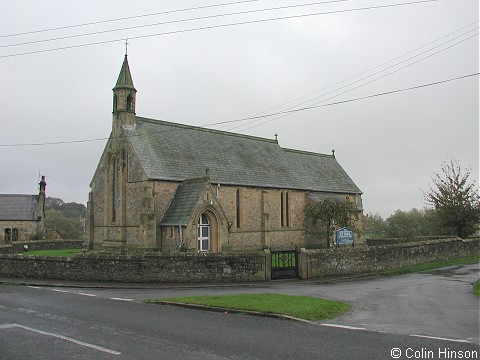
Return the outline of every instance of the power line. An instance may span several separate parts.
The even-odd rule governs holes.
[[[186,29],[169,31],[160,33],[135,36],[128,36],[130,40],[167,35],[204,30],[213,29],[243,25],[252,24],[282,20],[301,18],[315,16],[358,11],[369,10],[392,7],[421,4],[422,3],[435,2],[440,0],[419,0],[410,2],[385,5],[372,6],[368,7],[348,9],[323,12],[312,13],[263,19],[224,24],[215,25]],[[108,40],[82,44],[39,50],[13,54],[0,56],[0,58],[7,58],[26,55],[63,50],[83,47],[103,44],[123,41],[126,39],[116,39],[112,40]]]
[[[323,102],[330,100],[336,97],[340,96],[376,81],[399,71],[404,69],[417,63],[433,56],[448,49],[461,43],[480,34],[477,33],[465,39],[446,48],[442,49],[435,53],[429,55],[412,63],[400,68],[379,77],[370,81],[336,95],[330,97],[322,101],[317,103],[310,107],[304,108],[305,109],[318,107],[322,107],[322,105],[317,105]],[[240,131],[244,131],[264,124],[279,119],[275,118],[257,124]],[[295,110],[280,112],[276,114],[270,116],[281,115],[281,117],[287,116],[291,113],[296,112]],[[255,120],[245,125],[255,122],[259,120]]]
[[[142,28],[176,23],[193,21],[239,15],[278,10],[319,5],[323,4],[349,1],[353,0],[329,0],[331,1],[326,1],[303,4],[291,5],[260,9],[240,11],[236,12],[196,17],[184,19],[166,21],[149,24],[139,25],[120,28],[107,30],[103,30],[87,33],[71,35],[47,39],[35,40],[21,43],[2,45],[0,47],[1,48],[20,46],[53,41],[62,40],[80,37],[103,34],[108,33]]]
[[[336,89],[301,103],[290,107],[286,109],[286,111],[330,94],[381,73],[387,70],[397,66],[405,62],[413,59],[458,38],[478,29],[478,26],[477,28],[470,30],[465,33],[443,43],[421,53],[372,74],[355,81]],[[450,48],[460,44],[480,34],[476,33],[449,46],[400,68],[383,75],[360,85],[338,94],[332,96],[320,102],[328,101],[336,97],[340,96],[388,76],[413,65],[429,58]],[[241,130],[244,131],[252,128],[272,121],[278,119],[276,118]],[[229,129],[229,130],[236,129],[249,124],[254,123],[259,120],[255,120]],[[314,105],[320,104],[318,102]]]
[[[416,86],[407,88],[394,90],[375,94],[365,96],[346,100],[339,101],[331,103],[319,105],[318,104],[298,109],[290,110],[279,112],[275,114],[271,114],[262,116],[263,117],[281,115],[286,116],[292,113],[304,111],[318,108],[331,106],[338,105],[371,98],[388,95],[396,93],[419,89],[421,88],[438,85],[449,82],[463,79],[479,75],[480,73],[472,73],[474,74],[465,75],[454,78]],[[275,118],[243,130],[246,130],[255,127],[274,120],[279,118]]]
[[[37,33],[48,32],[65,29],[82,27],[101,24],[105,23],[121,21],[134,19],[138,18],[154,16],[181,12],[197,10],[209,8],[220,7],[238,4],[255,2],[264,1],[262,0],[246,0],[242,1],[239,1],[209,5],[165,11],[132,16],[112,19],[103,20],[79,24],[70,25],[52,28],[36,30],[19,33],[10,34],[4,35],[0,35],[0,38],[11,37],[33,34]]]
[[[255,115],[259,115],[273,110],[305,98],[314,94],[345,82],[367,73],[408,55],[439,41],[464,29],[469,27],[474,24],[476,24],[480,21],[476,21],[462,27],[439,38],[405,53],[392,59],[361,72],[347,78],[314,91],[294,99],[268,109],[267,109]],[[297,105],[298,106],[310,101],[303,102]]]
[[[319,105],[315,105],[298,109],[284,111],[271,114],[260,115],[258,116],[240,119],[226,121],[203,125],[200,127],[205,127],[228,123],[239,122],[259,118],[265,118],[278,115],[282,115],[299,112],[324,107],[343,104],[361,100],[393,94],[401,92],[409,91],[442,84],[468,78],[480,75],[480,73],[471,73],[473,74],[464,75],[449,79],[428,83],[406,88],[393,90],[345,100]],[[0,147],[10,147],[33,146],[37,146],[56,145],[65,144],[82,143],[99,141],[108,140],[108,138],[98,138],[94,139],[90,139],[67,141],[48,142],[40,143],[30,143],[8,144],[0,144]],[[135,136],[145,136],[157,133],[161,133],[186,130],[180,127],[180,129],[151,132],[147,134],[139,134]]]

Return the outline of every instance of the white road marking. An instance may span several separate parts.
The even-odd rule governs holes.
[[[368,329],[361,327],[356,327],[344,325],[332,324],[325,323],[323,324],[319,324],[322,326],[332,327],[345,329],[356,330],[361,330],[368,331]]]
[[[13,324],[3,324],[5,325],[0,325],[0,330],[3,329],[7,329],[15,327],[15,325]]]
[[[8,324],[0,326],[0,329],[7,328],[16,327],[43,335],[50,336],[67,341],[71,342],[78,345],[88,347],[100,351],[115,355],[121,355],[121,353],[117,351],[106,348],[96,345],[88,343],[78,340],[61,335],[40,330],[17,324]]]
[[[360,327],[356,327],[344,325],[333,324],[324,323],[318,325],[324,326],[338,328],[353,330],[357,330],[372,331],[381,333],[385,333],[385,331],[370,330],[366,328]],[[408,336],[413,337],[425,338],[429,339],[440,340],[453,342],[466,343],[470,343],[472,342],[467,340],[455,339],[447,338],[430,336],[413,334]]]
[[[50,289],[50,290],[63,293],[68,293],[68,291],[59,289]]]
[[[115,298],[109,298],[112,300],[127,301],[134,301],[134,299],[122,298],[117,298],[113,297]]]
[[[40,287],[36,286],[28,286],[29,288],[40,289]]]
[[[79,295],[92,297],[96,297],[97,295],[86,293],[76,293]]]
[[[466,340],[455,339],[438,337],[429,336],[421,335],[417,335],[413,334],[415,335],[409,335],[412,337],[428,338],[429,339],[441,340],[454,342],[465,343],[470,343],[470,341]]]
[[[0,305],[0,308],[6,308],[6,306]]]
[[[15,310],[19,311],[20,312],[26,313],[28,314],[37,313],[37,311],[29,309],[21,308],[16,308]]]

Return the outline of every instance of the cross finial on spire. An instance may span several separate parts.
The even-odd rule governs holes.
[[[129,55],[128,54],[128,47],[129,43],[128,42],[128,38],[126,38],[125,41],[125,56]]]
[[[276,132],[274,136],[275,136],[275,140],[278,144],[278,135]]]

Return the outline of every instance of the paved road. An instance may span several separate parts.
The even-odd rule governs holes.
[[[461,351],[478,356],[478,340],[479,300],[471,294],[471,285],[478,277],[478,265],[448,268],[427,273],[384,278],[377,278],[330,284],[321,284],[309,281],[279,282],[239,287],[147,289],[96,289],[53,287],[0,286],[0,359],[62,359],[69,358],[92,359],[118,358],[133,359],[194,359],[268,359],[272,358],[389,359],[392,348],[398,348],[402,353],[400,358],[446,358]],[[326,323],[375,330],[364,331],[240,315],[207,312],[173,307],[142,304],[140,300],[147,298],[190,294],[235,293],[240,292],[274,292],[318,296],[348,301],[354,305],[354,310],[345,316]],[[457,341],[440,340],[409,335],[449,338]]]

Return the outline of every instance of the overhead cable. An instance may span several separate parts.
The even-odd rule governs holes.
[[[319,105],[315,105],[298,109],[291,110],[245,118],[208,124],[199,127],[204,127],[227,123],[237,122],[259,118],[265,118],[282,114],[286,114],[314,109],[324,107],[338,105],[371,98],[394,94],[396,93],[414,90],[423,88],[433,86],[477,76],[480,74],[479,72],[466,75],[464,75],[453,78],[447,79],[406,88],[393,90],[345,100]],[[67,141],[46,142],[40,143],[28,143],[6,144],[0,144],[0,147],[10,147],[33,146],[38,146],[55,145],[66,144],[81,143],[101,141],[108,140],[108,138],[98,138],[94,139],[90,139]],[[156,133],[161,133],[186,130],[182,128],[177,128],[179,129],[154,132],[150,132],[145,134],[139,134],[134,136],[149,136]]]
[[[438,0],[420,0],[410,2],[366,7],[340,10],[321,12],[304,14],[287,16],[264,19],[252,20],[233,23],[213,25],[179,30],[175,30],[152,34],[133,36],[128,36],[128,40],[141,39],[174,34],[191,32],[196,31],[214,29],[259,23],[300,18],[339,13],[343,13],[376,9],[400,6],[415,5],[419,4],[440,1]],[[0,56],[0,58],[7,58],[42,53],[77,48],[116,42],[125,42],[124,38],[120,39],[114,39],[81,44],[60,47],[40,50],[30,51]]]

